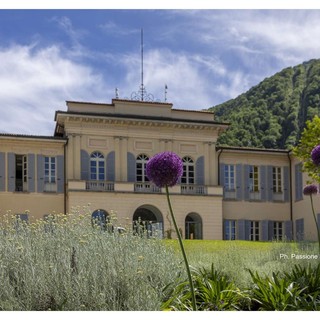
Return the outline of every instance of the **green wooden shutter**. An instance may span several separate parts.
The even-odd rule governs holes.
[[[58,155],[57,158],[57,169],[56,167],[57,173],[57,192],[60,193],[64,193],[64,156],[62,155]]]
[[[115,181],[115,152],[113,151],[107,155],[106,162],[106,174],[107,172],[106,176],[108,181]]]
[[[237,164],[235,170],[236,168],[235,178],[236,176],[236,199],[240,201],[241,200],[243,199],[243,189],[244,185],[243,176],[243,168],[242,164]]]
[[[6,167],[5,154],[4,152],[0,152],[0,191],[5,191],[5,185]]]
[[[196,162],[196,184],[199,185],[203,185],[205,184],[204,170],[204,156],[202,156],[198,158]]]
[[[289,175],[289,167],[287,166],[283,168],[284,176],[283,187],[284,185],[284,200],[285,202],[289,202],[290,200],[290,192]],[[302,189],[302,180],[301,182],[301,191]],[[301,175],[301,181],[302,179],[302,173]]]
[[[266,201],[267,197],[267,188],[266,177],[267,173],[266,166],[260,166],[260,187],[261,201]]]
[[[89,167],[90,157],[87,151],[83,150],[81,150],[81,180],[89,180]]]
[[[15,190],[15,154],[13,153],[9,153],[7,154],[8,164],[8,191],[10,192],[14,192]]]
[[[35,192],[35,155],[33,154],[28,154],[27,158],[28,164],[27,162],[28,174],[28,192]]]
[[[128,152],[127,155],[127,168],[128,182],[136,182],[136,161],[135,157],[132,153]]]
[[[39,154],[37,156],[37,191],[38,193],[42,193],[44,190],[44,171],[45,173],[44,164],[44,156]]]

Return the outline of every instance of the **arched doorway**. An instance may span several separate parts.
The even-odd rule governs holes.
[[[143,205],[136,209],[133,216],[133,229],[136,234],[140,234],[147,233],[147,237],[158,237],[163,238],[163,219],[162,214],[159,209],[151,205]]]
[[[108,212],[102,209],[98,209],[93,212],[91,216],[92,225],[95,226],[99,226],[102,230],[106,230],[109,228],[107,228],[109,220],[109,216]],[[110,231],[112,231],[111,229]]]
[[[188,214],[185,219],[185,239],[202,239],[202,220],[200,215],[196,213],[193,212]]]

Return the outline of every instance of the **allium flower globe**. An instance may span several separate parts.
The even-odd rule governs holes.
[[[310,185],[306,185],[303,190],[303,194],[307,196],[310,195],[310,196],[314,194],[317,194],[318,192],[318,187],[314,184],[308,184]]]
[[[318,166],[319,164],[320,166],[320,145],[316,146],[311,152],[311,158],[314,164]]]
[[[175,185],[181,177],[183,173],[183,163],[180,157],[176,154],[172,152],[163,152],[157,154],[148,161],[146,167],[146,174],[149,180],[153,182],[156,186],[161,188],[167,186],[171,187]]]

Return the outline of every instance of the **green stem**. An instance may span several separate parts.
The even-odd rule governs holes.
[[[166,185],[165,187],[166,191],[167,199],[171,216],[178,238],[180,246],[184,260],[188,276],[190,287],[191,288],[192,302],[193,310],[195,311],[197,310],[196,303],[195,292],[192,279],[189,265],[185,251],[182,240],[181,235],[178,228],[175,218],[172,208],[172,207],[169,194],[168,186]]]
[[[310,195],[311,203],[312,211],[315,222],[316,225],[318,238],[319,252],[320,254],[320,232],[318,223],[316,217],[314,208],[312,195]]]

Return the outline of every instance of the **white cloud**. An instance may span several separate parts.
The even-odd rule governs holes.
[[[54,126],[54,114],[57,109],[65,109],[65,100],[89,100],[98,101],[105,96],[107,100],[108,92],[104,84],[101,76],[94,73],[89,67],[75,63],[63,57],[58,46],[53,46],[41,49],[25,46],[14,45],[9,48],[0,48],[0,106],[2,115],[0,121],[0,131],[14,133],[37,134],[49,135],[53,134]]]
[[[149,50],[144,57],[144,82],[147,92],[154,95],[155,100],[159,100],[164,101],[164,88],[167,84],[168,90],[167,101],[174,104],[174,108],[195,109],[209,108],[212,104],[211,93],[207,79],[200,73],[204,63],[208,64],[211,61],[206,61],[204,57],[201,60],[199,56],[194,57],[181,53],[174,53],[168,50],[157,50]],[[127,69],[125,82],[120,90],[120,94],[124,97],[130,98],[131,92],[137,92],[141,82],[140,56],[136,55],[131,56],[127,55],[119,59],[123,62]]]

